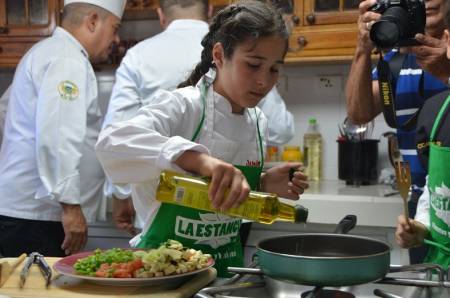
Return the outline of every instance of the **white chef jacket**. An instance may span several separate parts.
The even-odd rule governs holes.
[[[135,116],[140,107],[147,105],[154,94],[158,89],[172,90],[176,89],[177,85],[188,77],[199,60],[202,49],[201,41],[208,32],[208,25],[205,21],[190,19],[173,20],[164,31],[139,43],[132,48],[128,50],[116,72],[116,78],[106,116],[103,124],[103,128],[112,123],[127,120]],[[131,194],[131,186],[123,185],[112,185],[108,180],[105,186],[105,195],[110,198],[113,194],[120,199],[128,198]],[[141,223],[135,223],[140,227]]]
[[[161,204],[154,199],[159,177],[161,171],[166,169],[181,172],[185,172],[173,163],[178,157],[188,150],[192,150],[209,154],[209,150],[204,146],[190,141],[200,121],[203,107],[198,86],[184,88],[171,92],[161,90],[155,95],[155,99],[148,105],[140,109],[137,116],[127,121],[114,123],[107,127],[101,132],[96,148],[97,155],[108,177],[115,183],[132,183],[132,198],[139,220],[144,222],[142,234],[145,234],[152,222]],[[246,109],[243,115],[239,115],[231,113],[231,106],[227,99],[213,91],[211,86],[208,96],[213,96],[214,104],[214,125],[215,131],[222,139],[238,142],[245,142],[254,141],[256,147],[258,138],[256,124],[256,115],[257,116],[264,147],[266,145],[267,133],[267,120],[257,107],[255,113]],[[136,239],[131,243],[136,243],[140,241]]]
[[[102,192],[104,174],[94,152],[94,147],[101,125],[102,118],[97,102],[97,84],[95,75],[88,58],[88,54],[79,42],[69,33],[59,26],[50,37],[38,43],[29,50],[18,65],[12,85],[5,127],[3,145],[0,152],[0,215],[28,219],[51,221],[60,221],[62,211],[60,203],[81,204],[85,217],[89,222],[95,219]]]
[[[0,98],[0,148],[1,146],[4,130],[4,128],[6,117],[6,113],[9,100],[11,86],[8,86],[8,87],[1,97]]]
[[[201,41],[208,32],[208,24],[199,20],[179,19],[171,22],[164,32],[139,43],[128,51],[116,73],[116,79],[103,128],[114,122],[127,120],[135,116],[139,108],[149,103],[157,89],[174,90],[176,86],[187,78],[201,58]],[[262,109],[269,121],[269,145],[280,145],[289,142],[294,135],[294,129],[293,116],[286,108],[285,104],[275,86],[258,105]],[[105,186],[105,195],[110,198],[114,194],[117,198],[124,199],[131,195],[131,187],[124,185],[113,185],[108,181]]]

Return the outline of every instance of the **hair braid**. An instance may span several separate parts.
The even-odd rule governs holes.
[[[201,61],[197,65],[186,81],[182,82],[178,87],[194,86],[204,74],[206,74],[213,65],[212,49],[216,43],[220,42],[224,50],[224,54],[227,59],[231,57],[237,45],[249,39],[257,39],[262,37],[278,35],[282,37],[285,41],[286,52],[288,47],[288,34],[284,22],[279,13],[275,11],[273,7],[263,2],[251,0],[232,4],[220,11],[213,19],[209,27],[209,32],[203,39],[201,43],[203,50],[201,54]]]

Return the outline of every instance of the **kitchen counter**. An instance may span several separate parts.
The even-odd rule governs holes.
[[[325,180],[318,182],[310,182],[310,186],[301,197],[299,201],[295,201],[283,199],[280,201],[290,204],[301,204],[309,209],[309,215],[308,222],[312,223],[329,224],[337,224],[346,214],[355,214],[358,218],[358,225],[380,227],[395,227],[398,215],[403,213],[403,202],[401,197],[397,194],[388,196],[383,195],[393,193],[392,187],[385,185],[356,186],[346,185],[344,181],[332,180]]]

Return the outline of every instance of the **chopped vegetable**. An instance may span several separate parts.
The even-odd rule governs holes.
[[[107,264],[111,265],[113,263],[125,263],[134,260],[135,256],[133,255],[133,251],[116,248],[103,251],[99,249],[95,250],[93,255],[87,257],[79,260],[74,264],[74,269],[78,274],[83,275],[95,276],[96,271],[99,269],[102,264]]]
[[[97,249],[92,255],[77,261],[74,266],[75,271],[79,274],[92,276],[114,278],[128,278],[135,277],[139,278],[148,277],[158,277],[185,273],[210,266],[212,259],[209,254],[203,254],[200,250],[196,250],[184,247],[180,242],[173,240],[169,240],[156,249],[152,249],[147,251],[139,250],[137,251],[125,250],[117,248],[104,251]]]

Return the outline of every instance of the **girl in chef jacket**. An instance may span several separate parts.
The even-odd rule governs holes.
[[[243,266],[243,254],[239,239],[239,227],[242,220],[215,213],[210,213],[176,205],[161,203],[154,198],[161,170],[185,172],[211,177],[209,196],[213,206],[218,210],[224,210],[240,204],[246,199],[251,189],[259,188],[263,191],[274,193],[285,198],[297,199],[307,186],[306,178],[299,170],[289,182],[289,168],[298,168],[301,164],[289,163],[273,168],[262,174],[263,160],[267,134],[267,120],[256,105],[272,88],[276,82],[288,45],[288,33],[281,17],[270,5],[257,1],[247,1],[230,5],[218,13],[211,23],[209,32],[202,41],[201,61],[181,88],[172,92],[162,91],[153,96],[150,104],[142,108],[136,117],[128,121],[115,123],[107,127],[101,134],[96,147],[98,158],[114,183],[132,183],[133,201],[138,216],[145,224],[143,231],[130,242],[134,246],[145,248],[157,247],[168,239],[175,239],[187,246],[213,255],[219,276],[226,276],[227,266]],[[224,191],[229,188],[230,192],[224,197]]]

